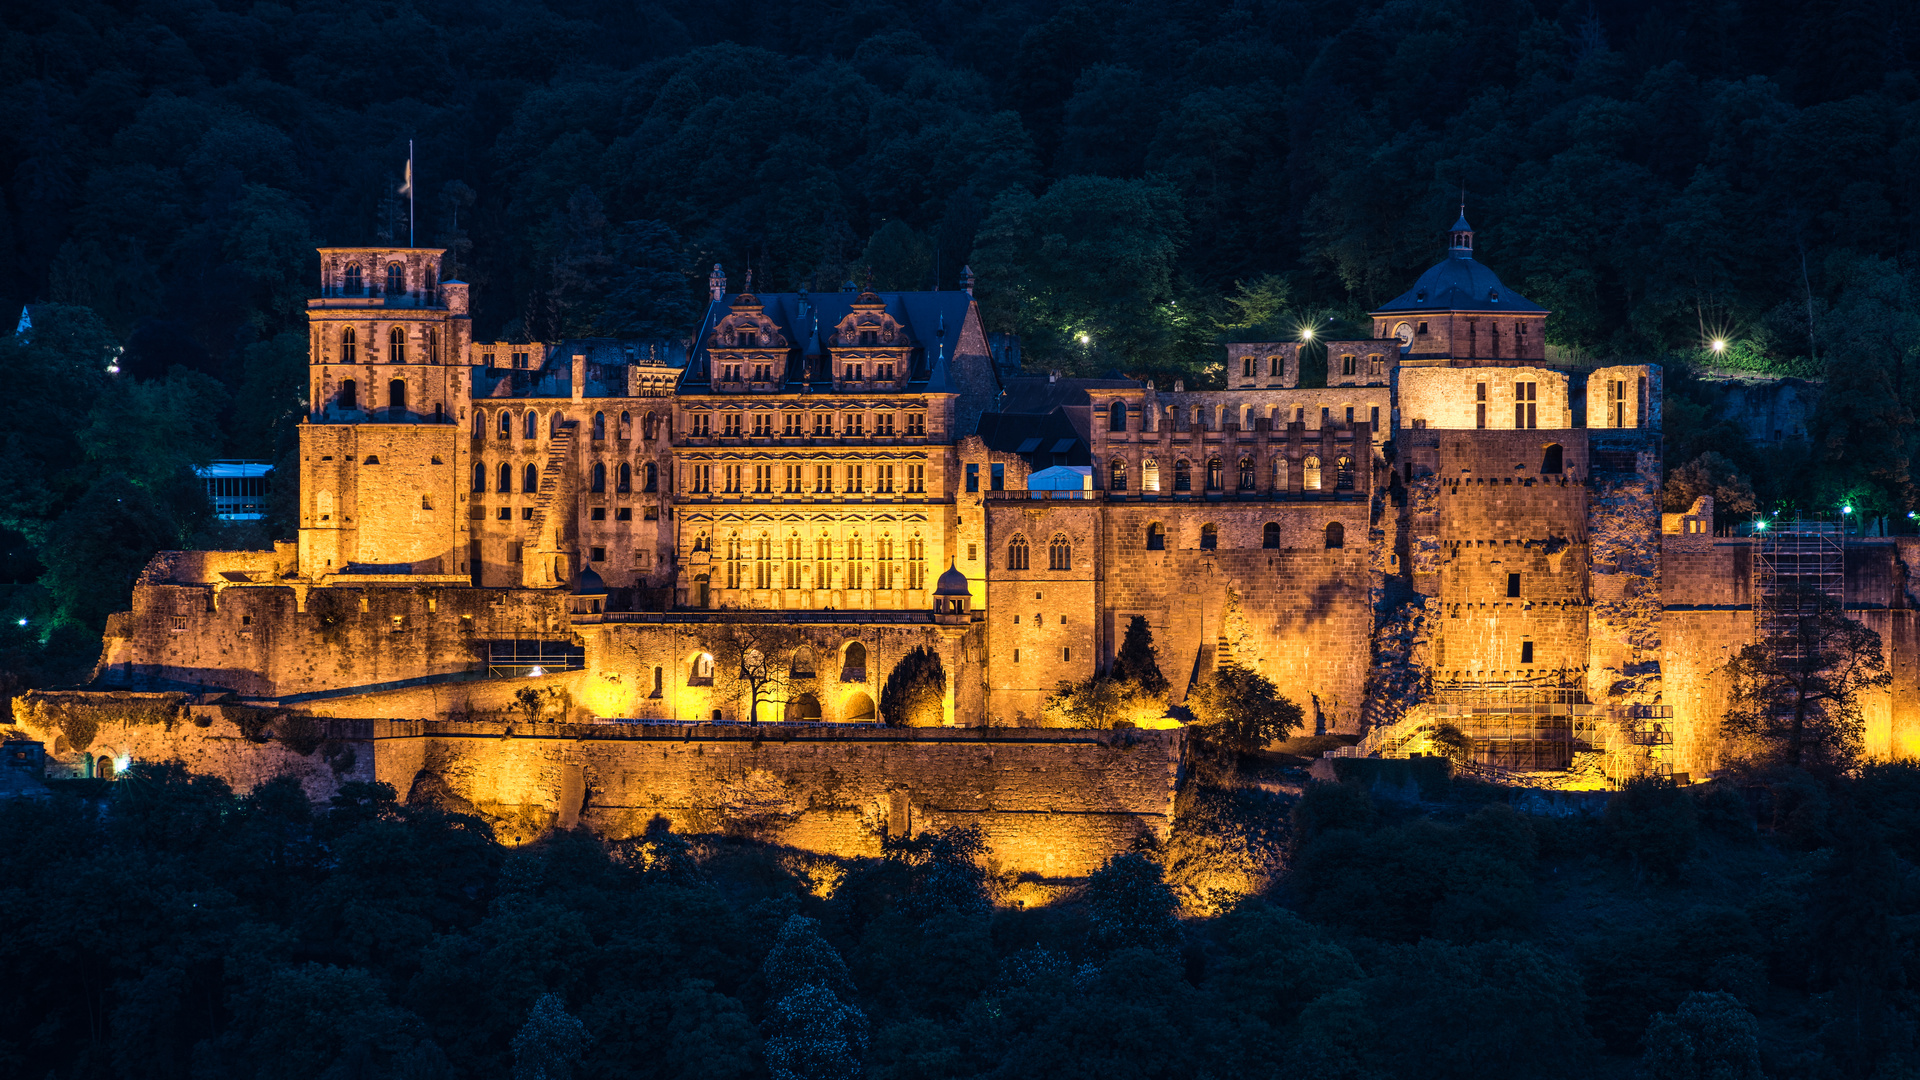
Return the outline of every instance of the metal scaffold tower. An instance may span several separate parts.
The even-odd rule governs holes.
[[[1844,607],[1844,523],[1795,520],[1775,524],[1756,531],[1752,563],[1752,593],[1756,640],[1770,643],[1783,656],[1796,656],[1801,644],[1796,621],[1825,603],[1837,608]]]

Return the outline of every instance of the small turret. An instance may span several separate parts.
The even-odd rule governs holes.
[[[1464,204],[1460,216],[1450,231],[1450,253],[1454,258],[1469,259],[1473,258],[1473,240],[1474,232],[1464,216]]]
[[[727,291],[727,277],[720,263],[715,263],[709,276],[709,288],[711,300],[716,303],[723,302]]]
[[[951,564],[949,569],[938,578],[933,596],[935,620],[942,622],[968,622],[971,593],[967,577]]]

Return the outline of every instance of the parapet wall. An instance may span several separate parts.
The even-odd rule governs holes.
[[[184,694],[48,694],[17,699],[14,730],[46,743],[51,774],[82,775],[97,762],[176,761],[245,792],[281,774],[297,777],[312,800],[324,801],[348,781],[379,779],[410,800],[427,800],[488,819],[503,843],[527,843],[551,829],[582,826],[611,839],[641,834],[657,818],[681,833],[725,833],[835,856],[878,855],[882,838],[953,826],[980,827],[998,871],[1052,879],[1080,877],[1142,840],[1167,837],[1182,758],[1182,731],[894,728],[865,725],[574,724],[323,719],[246,707],[194,705]]]

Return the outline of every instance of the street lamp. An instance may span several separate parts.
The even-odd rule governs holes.
[[[1712,351],[1717,354],[1724,352],[1727,344],[1725,340],[1721,338],[1716,338],[1711,341],[1710,347]]]
[[[1301,338],[1303,342],[1310,342],[1315,336],[1314,328],[1308,327],[1301,330]]]

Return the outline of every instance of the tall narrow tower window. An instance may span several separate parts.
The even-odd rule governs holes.
[[[356,264],[348,266],[345,270],[342,289],[343,294],[349,296],[361,296],[364,290],[363,272],[360,266]]]
[[[390,296],[397,296],[406,293],[404,268],[398,263],[390,263],[387,268],[386,294]]]
[[[356,363],[356,334],[353,328],[349,327],[342,330],[340,339],[341,347],[341,362],[347,364]]]
[[[389,332],[389,363],[404,363],[406,359],[406,333],[404,328],[396,326]]]
[[[406,397],[406,384],[404,380],[394,379],[389,382],[389,408],[391,416],[396,419],[403,415],[407,410]]]
[[[339,398],[339,407],[344,410],[353,410],[358,408],[357,397],[357,385],[356,380],[348,379],[342,382]]]

